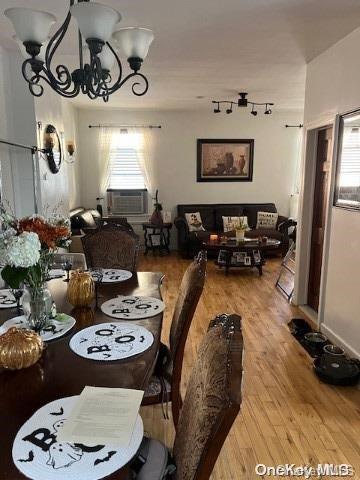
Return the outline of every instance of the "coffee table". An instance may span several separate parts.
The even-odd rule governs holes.
[[[264,253],[269,250],[272,250],[280,245],[280,241],[269,237],[266,242],[260,241],[257,239],[249,239],[244,241],[238,242],[235,240],[227,239],[226,241],[214,240],[210,240],[210,239],[203,243],[203,247],[209,252],[215,253],[217,257],[216,263],[220,268],[225,267],[225,274],[227,275],[230,269],[235,267],[256,268],[261,276],[263,272],[262,268],[265,263]]]

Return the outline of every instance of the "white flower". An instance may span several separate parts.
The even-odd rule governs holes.
[[[22,234],[13,237],[9,240],[4,252],[5,256],[5,263],[13,267],[18,267],[27,268],[33,266],[39,262],[41,245],[37,234],[33,232],[23,232]]]

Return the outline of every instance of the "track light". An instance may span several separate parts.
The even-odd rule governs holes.
[[[212,102],[217,104],[217,107],[214,108],[214,113],[221,113],[220,106],[221,105],[217,102]]]
[[[257,114],[258,112],[254,110],[254,104],[252,107],[252,111],[250,112],[253,116],[257,116]]]
[[[229,114],[231,114],[233,112],[232,107],[232,105],[230,108],[226,109],[226,113]]]
[[[264,114],[267,115],[268,115],[272,114],[272,110],[271,109],[268,105],[267,103],[266,105]]]

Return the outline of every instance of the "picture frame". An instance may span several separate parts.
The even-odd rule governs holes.
[[[245,262],[246,253],[244,252],[234,252],[233,254],[233,258],[234,258],[236,263],[239,263],[244,264]]]
[[[225,250],[219,250],[218,258],[217,260],[218,264],[226,264],[227,260],[227,251]]]
[[[197,139],[197,182],[252,182],[253,176],[254,139]]]
[[[257,265],[261,263],[261,255],[259,250],[253,250],[252,253],[253,253],[254,263]]]
[[[339,116],[339,122],[338,145],[337,153],[336,170],[334,196],[333,203],[335,207],[352,210],[360,211],[360,117],[360,109],[357,109]]]

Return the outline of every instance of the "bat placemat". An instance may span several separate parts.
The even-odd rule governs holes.
[[[9,308],[13,308],[17,306],[16,300],[10,289],[3,289],[1,290],[0,291],[0,308],[4,309]]]
[[[143,425],[141,417],[138,415],[130,443],[126,448],[113,445],[87,445],[75,443],[57,442],[57,434],[66,421],[77,398],[73,396],[56,400],[47,404],[35,412],[33,416],[23,424],[16,436],[13,444],[12,455],[15,465],[25,476],[34,480],[96,480],[104,478],[127,464],[136,453],[143,438]]]
[[[102,279],[102,283],[116,283],[125,281],[131,278],[132,276],[132,272],[126,270],[116,269],[102,269],[102,273],[103,275]]]
[[[76,321],[74,318],[66,314],[58,314],[55,319],[51,319],[49,323],[44,327],[40,334],[44,341],[48,341],[53,340],[60,337],[64,335],[75,325]],[[25,316],[17,316],[5,322],[0,328],[0,335],[6,332],[10,327],[25,328],[29,328],[27,321]]]
[[[165,304],[160,300],[153,297],[131,296],[122,296],[120,295],[115,298],[104,302],[101,306],[101,310],[107,315],[114,318],[132,320],[148,318],[160,314],[165,308]]]
[[[121,360],[141,353],[150,348],[154,340],[152,333],[142,326],[120,322],[113,323],[104,323],[91,326],[82,330],[73,336],[70,341],[70,348],[78,355],[88,359],[104,361]]]

